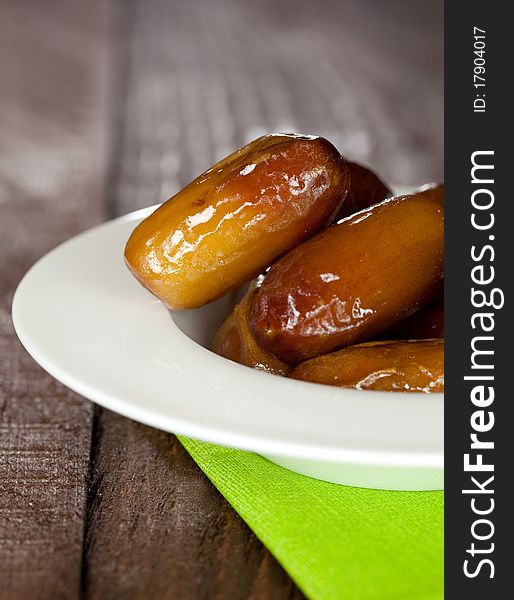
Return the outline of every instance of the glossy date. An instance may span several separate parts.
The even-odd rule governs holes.
[[[293,365],[341,347],[368,340],[390,328],[432,300],[442,280],[444,271],[444,238],[443,233],[444,209],[436,200],[423,194],[391,198],[332,226],[287,254],[272,267],[255,296],[250,311],[250,320],[252,331],[260,345],[286,363]]]
[[[200,176],[164,204],[135,228],[126,245],[125,252],[126,263],[136,278],[171,309],[195,308],[216,299],[255,277],[280,256],[310,237],[331,221],[346,197],[349,186],[349,174],[347,164],[333,145],[321,137],[286,134],[272,134],[260,138],[225,158]]]

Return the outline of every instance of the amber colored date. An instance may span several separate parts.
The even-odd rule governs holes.
[[[358,345],[350,346],[339,351],[310,360],[296,367],[289,376],[296,379],[335,386],[360,389],[405,392],[420,392],[431,393],[444,391],[444,340],[395,341],[374,342]]]
[[[219,355],[244,365],[271,373],[284,375],[291,369],[285,364],[269,353],[264,350],[258,345],[250,331],[249,324],[249,308],[251,300],[255,292],[251,290],[235,307],[233,311],[224,322],[216,334],[212,347],[213,351]]]
[[[438,202],[420,194],[391,198],[332,226],[287,254],[272,267],[255,295],[250,311],[250,325],[258,343],[285,363],[293,365],[341,347],[368,340],[388,329],[428,303],[433,297],[443,277],[444,261],[444,210]]]
[[[392,192],[386,184],[369,168],[351,161],[346,161],[350,172],[350,188],[346,199],[339,210],[335,220],[338,221],[344,218],[380,202],[388,197],[392,196]]]
[[[136,227],[126,245],[125,252],[126,263],[137,279],[172,309],[194,308],[216,299],[255,277],[277,258],[317,232],[331,220],[345,199],[349,186],[348,166],[333,145],[323,138],[288,134],[272,134],[260,138],[225,158],[196,179],[164,204]]]

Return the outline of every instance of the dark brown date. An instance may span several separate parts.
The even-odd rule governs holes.
[[[442,296],[440,297],[394,326],[391,330],[384,333],[382,337],[390,339],[415,339],[438,338],[444,338],[444,300]]]
[[[358,163],[346,161],[350,172],[350,188],[346,199],[339,210],[335,220],[338,221],[344,218],[380,202],[388,197],[392,196],[392,193],[388,186],[370,169]]]

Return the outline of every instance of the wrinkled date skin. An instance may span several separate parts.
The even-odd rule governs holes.
[[[390,328],[432,300],[441,283],[444,271],[444,209],[430,198],[420,195],[393,197],[332,226],[287,254],[272,267],[255,295],[250,312],[250,325],[258,343],[285,363],[293,365],[351,344],[366,341]]]
[[[249,324],[249,309],[251,300],[255,292],[250,290],[237,305],[218,331],[214,339],[212,348],[215,353],[226,358],[247,366],[274,374],[285,375],[291,368],[272,355],[264,350],[258,345],[250,331]]]
[[[165,203],[135,228],[125,247],[126,263],[136,278],[159,298],[171,309],[195,308],[220,297],[256,276],[278,257],[311,236],[332,220],[347,194],[349,183],[348,167],[336,149],[324,138],[287,134],[272,134],[260,138],[232,154],[207,171]]]
[[[354,162],[348,161],[347,163],[350,173],[350,188],[346,199],[339,210],[335,220],[338,221],[380,202],[393,195],[388,186],[371,170],[364,166]]]
[[[348,347],[339,351],[307,361],[294,369],[289,376],[296,379],[335,386],[371,390],[432,393],[444,391],[444,340],[434,340],[373,342]]]

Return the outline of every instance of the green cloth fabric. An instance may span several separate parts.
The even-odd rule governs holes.
[[[396,492],[347,487],[319,481],[286,470],[257,455],[180,437],[182,444],[207,476],[283,566],[307,597],[313,600],[438,600],[443,598],[443,492]]]

